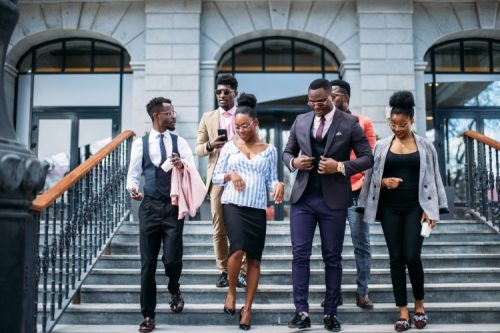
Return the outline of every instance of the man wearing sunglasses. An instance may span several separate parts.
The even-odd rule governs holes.
[[[206,184],[210,198],[213,227],[213,232],[214,250],[216,258],[216,264],[220,274],[216,282],[216,287],[228,287],[227,263],[229,250],[228,245],[228,240],[222,214],[221,195],[222,197],[223,187],[212,185],[212,175],[219,156],[220,150],[228,140],[232,140],[235,134],[234,124],[234,120],[236,108],[235,103],[235,99],[237,95],[238,81],[231,75],[221,75],[217,80],[217,86],[215,93],[218,103],[218,108],[212,111],[204,113],[200,122],[196,144],[196,154],[200,157],[208,156],[207,175]],[[237,286],[241,288],[246,287],[246,261],[244,257],[244,263],[238,279]],[[219,135],[220,130],[225,131],[226,135]]]

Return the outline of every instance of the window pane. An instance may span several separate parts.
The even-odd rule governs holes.
[[[31,71],[32,63],[32,51],[25,56],[19,66],[19,72],[22,73],[28,73]]]
[[[437,105],[441,107],[454,107],[495,106],[500,106],[500,96],[498,92],[500,89],[500,81],[479,81],[475,82],[448,82],[436,83]]]
[[[94,72],[120,72],[120,54],[121,50],[117,47],[109,44],[99,42],[95,42]]]
[[[338,64],[333,55],[325,50],[324,52],[325,56],[325,69],[323,69],[327,72],[332,71],[338,71]]]
[[[493,43],[493,71],[496,72],[500,72],[500,43]]]
[[[91,62],[91,42],[83,40],[77,40],[73,41],[66,41],[65,52],[65,72],[90,72]]]
[[[235,48],[235,71],[262,71],[262,41],[255,41]]]
[[[434,52],[435,52],[436,72],[461,72],[460,63],[460,44],[461,43],[457,42],[449,44],[436,48]]]
[[[295,71],[312,71],[321,72],[321,49],[317,46],[296,41],[294,45],[295,51]]]
[[[465,72],[489,72],[489,43],[486,41],[464,41],[464,68]]]
[[[292,55],[291,40],[281,40],[277,39],[275,40],[265,40],[265,65],[266,63],[265,71],[292,71]]]
[[[60,72],[62,64],[62,43],[55,43],[42,47],[36,51],[36,72]]]
[[[426,64],[425,72],[432,72],[431,54],[431,53],[429,50],[424,57],[424,61],[428,64]]]
[[[226,52],[222,58],[219,64],[218,71],[221,72],[231,72],[232,70],[232,52],[230,51],[228,52]]]

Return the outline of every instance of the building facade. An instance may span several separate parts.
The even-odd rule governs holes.
[[[69,165],[81,160],[84,154],[74,150],[108,137],[124,129],[132,129],[140,136],[150,129],[150,121],[145,111],[146,102],[157,95],[171,98],[177,111],[178,132],[194,146],[199,120],[203,112],[213,110],[215,103],[214,89],[216,76],[222,73],[233,73],[240,82],[240,91],[255,93],[260,102],[261,134],[281,150],[296,113],[307,112],[306,99],[308,82],[317,77],[342,78],[351,83],[351,111],[371,117],[379,138],[388,135],[387,110],[389,96],[396,90],[411,90],[416,96],[416,131],[433,139],[439,151],[445,177],[450,185],[460,176],[457,167],[461,142],[456,136],[464,129],[475,129],[499,140],[500,90],[500,2],[484,0],[443,1],[439,0],[249,0],[245,1],[165,0],[66,0],[19,0],[20,19],[9,46],[6,67],[8,108],[20,140],[36,151],[42,159],[63,151],[70,151]],[[285,169],[279,172],[286,180],[291,177]],[[206,162],[202,159],[199,163],[203,172]]]

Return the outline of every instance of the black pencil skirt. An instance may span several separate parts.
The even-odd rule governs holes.
[[[265,242],[266,230],[266,211],[263,209],[258,209],[249,207],[239,206],[232,204],[223,204],[223,212],[224,222],[230,245],[230,251],[229,256],[236,251],[239,250],[246,252],[247,258],[252,258],[261,261],[263,251]]]

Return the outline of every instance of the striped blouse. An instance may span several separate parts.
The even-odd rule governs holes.
[[[275,147],[270,145],[263,151],[251,159],[249,159],[239,150],[234,141],[230,141],[222,148],[213,176],[212,181],[214,185],[225,186],[221,200],[222,204],[232,203],[232,204],[260,209],[265,209],[267,205],[267,201],[268,197],[267,192],[272,192],[278,180],[277,175],[277,151]],[[237,191],[230,180],[224,183],[224,175],[229,172],[234,172],[240,175],[245,183],[245,189],[242,191]]]

